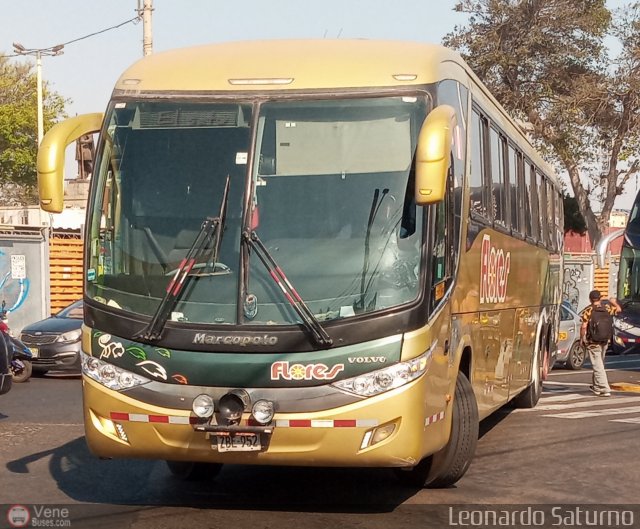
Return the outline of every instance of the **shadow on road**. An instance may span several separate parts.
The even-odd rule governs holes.
[[[90,453],[83,436],[56,448],[35,453],[6,463],[7,472],[18,474],[30,473],[30,464],[48,457],[50,474],[60,491],[75,501],[82,503],[157,506],[174,506],[221,509],[244,509],[274,511],[294,510],[298,512],[378,513],[391,512],[419,490],[401,485],[389,469],[349,469],[337,468],[226,466],[215,480],[202,482],[183,482],[172,476],[164,462],[137,460],[100,460]]]

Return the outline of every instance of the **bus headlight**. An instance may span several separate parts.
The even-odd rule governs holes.
[[[150,379],[123,369],[81,352],[82,366],[82,373],[92,379],[112,390],[119,391],[145,384],[150,382]]]
[[[614,318],[614,320],[613,324],[615,328],[621,331],[627,331],[633,328],[635,326],[625,321],[620,319]]]
[[[425,373],[429,366],[432,358],[433,346],[428,351],[417,358],[396,364],[389,367],[336,382],[332,385],[341,390],[361,396],[370,397],[402,386],[418,378]]]

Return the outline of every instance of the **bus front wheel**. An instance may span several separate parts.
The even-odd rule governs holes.
[[[455,484],[468,470],[474,455],[479,433],[479,422],[477,405],[472,387],[468,379],[463,373],[459,373],[456,382],[456,386],[452,409],[452,424],[450,437],[446,446],[435,454],[424,459],[415,467],[408,469],[396,468],[396,474],[400,481],[411,486],[433,488],[444,488]]]
[[[182,481],[198,481],[213,480],[220,472],[223,464],[197,462],[177,461],[165,461],[172,475],[181,480]]]

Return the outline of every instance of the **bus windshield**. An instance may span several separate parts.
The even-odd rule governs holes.
[[[622,305],[632,302],[640,302],[640,249],[633,248],[625,244],[622,248],[620,259],[618,289],[617,298]]]
[[[97,162],[92,208],[89,214],[88,296],[97,302],[153,317],[173,280],[206,221],[217,216],[228,180],[225,218],[214,251],[205,244],[168,316],[169,321],[215,324],[294,324],[300,321],[299,314],[247,240],[258,238],[317,321],[351,317],[411,302],[419,296],[421,275],[422,209],[414,206],[412,163],[418,132],[429,108],[425,96],[368,97],[364,98],[279,100],[262,103],[128,101],[111,104]]]

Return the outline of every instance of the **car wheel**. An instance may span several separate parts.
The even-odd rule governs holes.
[[[566,368],[573,370],[577,370],[581,369],[584,363],[586,354],[585,348],[583,346],[578,340],[572,346],[569,352],[568,357],[566,363]]]
[[[173,476],[174,476],[182,481],[198,481],[213,480],[220,472],[222,468],[223,464],[198,462],[176,461],[165,461],[168,467]]]

